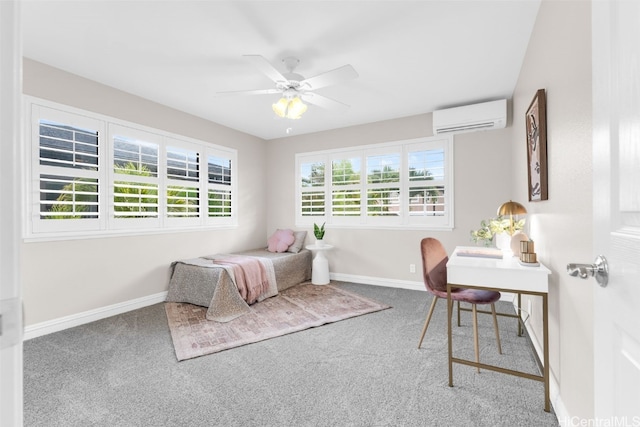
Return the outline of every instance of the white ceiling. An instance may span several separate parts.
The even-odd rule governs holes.
[[[74,1],[24,0],[22,4],[24,56],[264,139],[271,139],[291,135],[296,135],[430,112],[436,109],[512,97],[539,6],[540,0],[358,1],[118,1],[78,0]],[[296,72],[308,78],[350,63],[359,74],[358,78],[339,85],[319,89],[318,93],[352,106],[346,113],[337,114],[312,105],[300,120],[277,119],[270,108],[279,95],[219,96],[216,92],[273,88],[273,83],[244,58],[246,54],[262,55],[284,73],[283,57],[294,56],[301,60]]]

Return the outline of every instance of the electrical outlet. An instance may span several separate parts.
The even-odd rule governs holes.
[[[409,267],[409,272],[411,273],[415,273],[416,271],[416,265],[414,264],[410,264]]]

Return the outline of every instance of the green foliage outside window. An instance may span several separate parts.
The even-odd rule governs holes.
[[[115,181],[114,210],[119,218],[129,218],[156,217],[158,210],[158,189],[156,185],[147,185],[137,182]],[[85,182],[81,179],[77,179],[62,188],[62,193],[56,200],[63,203],[56,203],[52,205],[51,212],[62,213],[58,215],[48,215],[47,219],[77,219],[87,217],[80,212],[87,212],[92,205],[88,202],[97,203],[97,184]],[[180,187],[170,187],[167,191],[167,200],[171,201],[166,211],[173,214],[182,213],[198,212],[198,192]],[[151,171],[145,166],[129,162],[116,165],[115,170],[118,174],[138,176],[152,176]],[[69,215],[70,211],[78,214]]]

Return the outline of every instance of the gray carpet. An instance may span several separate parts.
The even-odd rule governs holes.
[[[446,324],[446,304],[439,302],[421,350],[417,350],[417,341],[432,297],[423,292],[338,282],[341,287],[389,305],[393,308],[206,356],[180,362],[176,361],[163,305],[159,304],[27,341],[24,345],[24,426],[423,426],[558,426],[555,414],[543,412],[543,383],[487,371],[477,373],[473,367],[454,365],[454,387],[448,387]],[[481,361],[537,373],[537,367],[526,339],[517,337],[515,319],[499,318],[504,355],[497,354],[490,315],[480,315]],[[455,356],[473,358],[472,334],[470,313],[463,313],[463,327],[454,327]],[[513,310],[508,303],[499,303],[499,311]]]

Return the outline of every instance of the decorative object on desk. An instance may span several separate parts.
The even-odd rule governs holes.
[[[516,216],[526,214],[527,212],[524,206],[517,202],[510,200],[504,203],[498,208],[497,213],[498,217],[503,217],[508,216],[509,218],[508,227],[509,235],[513,236],[517,230],[514,224],[513,216]],[[521,230],[524,225],[524,219],[520,228]]]
[[[324,244],[323,237],[324,239],[325,231],[325,223],[324,223],[320,226],[318,226],[315,222],[314,225],[314,235],[316,238],[316,245],[319,246],[323,246]]]
[[[521,242],[529,240],[528,236],[524,233],[520,231],[514,234],[511,239],[511,249],[513,253],[514,256],[519,257],[521,253]]]
[[[533,99],[525,114],[528,168],[528,193],[529,201],[539,201],[548,199],[547,176],[547,152],[546,129],[546,98],[544,89],[539,89]]]
[[[513,250],[513,238],[516,234],[516,231],[514,227],[514,215],[517,221],[518,215],[523,215],[527,213],[525,207],[519,203],[511,200],[504,203],[499,207],[496,214],[503,217],[508,215],[509,221],[509,240],[507,244],[500,248],[507,252],[514,254],[517,252]],[[524,219],[522,224],[524,227]]]
[[[532,240],[525,240],[527,241],[522,241],[520,244],[520,252],[523,253],[535,253],[535,248],[534,241]]]
[[[539,264],[537,260],[537,256],[535,252],[534,246],[534,242],[532,240],[520,241],[520,253],[519,257],[521,265],[534,266],[538,266]]]
[[[510,252],[511,236],[507,233],[509,232],[502,232],[495,235],[495,247],[503,251],[509,250]]]
[[[471,238],[475,243],[484,245],[485,246],[492,246],[494,235],[497,235],[501,233],[507,233],[510,237],[516,232],[523,229],[525,222],[525,218],[518,221],[513,220],[513,218],[503,218],[501,215],[496,218],[493,218],[481,221],[479,229],[471,231]]]
[[[499,259],[503,258],[503,252],[495,248],[462,248],[456,251],[457,256],[469,257],[488,258]]]

